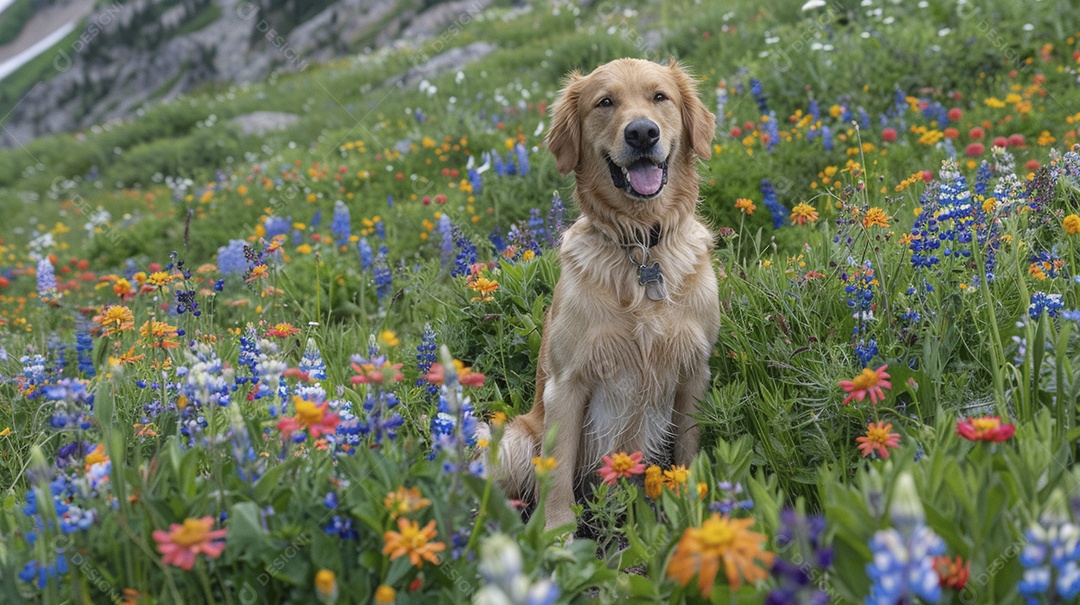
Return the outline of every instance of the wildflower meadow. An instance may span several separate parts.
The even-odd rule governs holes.
[[[0,603],[813,603],[1068,603],[1080,600],[1080,422],[1080,13],[1066,0],[1008,1],[614,2],[531,0],[472,9],[439,39],[357,54],[258,83],[212,86],[80,133],[43,137],[0,156]],[[609,452],[578,511],[578,533],[544,529],[542,503],[508,500],[488,477],[505,422],[530,408],[547,304],[558,276],[560,233],[576,219],[572,177],[560,177],[543,140],[563,75],[624,56],[683,62],[718,119],[712,159],[700,162],[703,216],[714,232],[723,324],[711,358],[711,389],[701,405],[702,451],[690,466],[660,467],[637,452]],[[231,118],[264,108],[300,116],[281,130],[244,135]],[[497,49],[459,66],[432,68],[430,57],[482,41]],[[541,486],[559,459],[533,460]]]

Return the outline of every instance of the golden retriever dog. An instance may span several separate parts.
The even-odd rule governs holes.
[[[533,499],[537,492],[533,457],[540,456],[544,435],[553,431],[551,487],[545,502],[545,524],[549,529],[576,521],[571,506],[597,476],[601,457],[609,453],[643,451],[647,463],[689,464],[698,450],[700,431],[693,416],[710,383],[708,361],[718,334],[720,313],[716,274],[711,263],[714,235],[697,217],[699,178],[696,161],[710,157],[716,119],[698,98],[694,81],[673,59],[667,66],[637,59],[621,59],[602,65],[588,75],[572,72],[552,110],[552,123],[546,139],[561,174],[576,173],[575,199],[583,215],[565,232],[559,252],[561,273],[547,317],[538,363],[533,409],[507,424],[493,474],[510,498]]]

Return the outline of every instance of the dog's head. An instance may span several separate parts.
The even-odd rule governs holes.
[[[602,65],[586,76],[576,72],[568,76],[560,98],[553,107],[553,120],[545,141],[555,157],[558,170],[563,174],[573,171],[577,174],[579,190],[584,186],[607,203],[628,205],[670,196],[668,189],[675,188],[685,194],[691,186],[696,198],[697,178],[694,162],[697,157],[710,158],[716,119],[699,100],[694,81],[675,60],[665,65],[634,59],[621,59]]]

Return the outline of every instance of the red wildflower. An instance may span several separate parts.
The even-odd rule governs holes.
[[[984,416],[975,418],[968,418],[957,421],[957,433],[969,441],[981,441],[1002,442],[1007,440],[1015,434],[1015,424],[1003,424],[1001,418],[997,416]]]
[[[950,588],[956,590],[961,590],[965,587],[969,577],[970,571],[970,562],[964,561],[959,555],[952,559],[946,556],[934,557],[933,566],[939,578],[939,586],[946,588]]]

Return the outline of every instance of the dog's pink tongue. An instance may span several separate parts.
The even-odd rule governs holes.
[[[637,193],[647,196],[652,195],[658,192],[662,186],[663,172],[662,168],[649,163],[640,163],[628,169],[628,176],[630,184]]]

